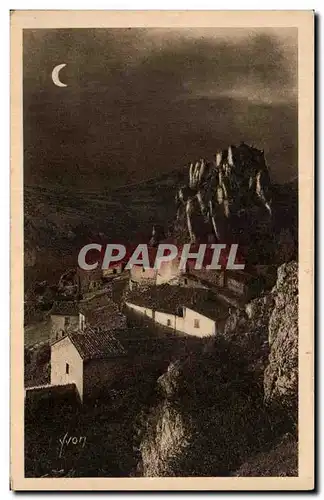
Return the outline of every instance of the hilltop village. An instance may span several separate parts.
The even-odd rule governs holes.
[[[75,266],[64,260],[51,281],[37,281],[25,294],[25,472],[27,477],[105,477],[297,475],[298,327],[298,263],[297,204],[293,186],[271,186],[263,152],[244,144],[219,152],[211,163],[203,159],[191,164],[175,189],[171,178],[169,200],[170,218],[163,223],[155,216],[145,224],[139,216],[136,220],[136,232],[143,234],[138,241],[124,230],[131,243],[148,245],[148,255],[157,256],[161,245],[173,245],[178,249],[190,244],[190,252],[201,244],[238,245],[245,268],[229,268],[229,253],[219,270],[205,265],[198,269],[189,258],[182,267],[177,254],[157,268],[137,264],[128,268],[123,260],[105,269],[100,264],[93,270],[84,270],[75,257]],[[90,243],[112,244],[107,232],[104,238],[80,239],[78,250]],[[149,209],[144,196],[141,200],[142,212]],[[122,217],[112,221],[124,228]]]
[[[50,362],[50,378],[47,384],[26,387],[26,398],[35,398],[47,391],[76,391],[80,401],[93,397],[103,388],[121,378],[126,382],[127,374],[131,370],[135,355],[140,357],[148,338],[155,332],[157,337],[206,338],[221,334],[228,316],[235,308],[244,308],[246,303],[259,294],[265,283],[265,267],[252,274],[246,271],[181,269],[171,260],[157,270],[134,266],[129,270],[125,270],[122,265],[103,270],[87,271],[80,269],[70,272],[61,280],[59,300],[54,300],[47,323],[48,335],[51,347]],[[133,343],[137,340],[137,350],[135,354]]]
[[[86,271],[79,268],[70,270],[64,273],[55,289],[46,290],[47,301],[51,304],[43,330],[43,344],[50,344],[50,357],[45,374],[37,372],[35,376],[25,376],[27,402],[46,394],[57,395],[72,392],[81,403],[94,397],[118,383],[127,385],[127,381],[134,376],[135,367],[144,362],[155,363],[157,350],[161,362],[169,363],[172,358],[167,356],[167,348],[162,355],[156,345],[183,345],[196,339],[209,339],[222,335],[228,317],[236,310],[245,310],[249,301],[275,285],[277,265],[268,261],[252,262],[243,270],[198,270],[188,266],[181,270],[176,259],[164,264],[157,270],[136,265],[127,271],[122,264],[102,270]],[[203,160],[189,166],[189,184],[181,187],[176,194],[176,205],[177,211],[173,241],[197,241],[201,236],[201,226],[205,229],[208,241],[227,241],[230,233],[235,234],[237,220],[245,222],[259,202],[259,210],[262,215],[260,226],[264,232],[272,213],[269,179],[263,153],[244,144],[217,154],[215,162],[209,163]],[[164,232],[153,226],[151,238],[147,243],[153,248],[165,240]]]

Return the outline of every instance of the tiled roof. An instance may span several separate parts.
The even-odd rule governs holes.
[[[89,327],[84,330],[85,331],[69,333],[68,336],[73,344],[75,346],[83,360],[112,358],[126,355],[126,350],[117,338],[110,332],[102,328],[93,328]]]
[[[215,320],[225,319],[229,315],[228,306],[224,306],[224,304],[217,301],[211,300],[205,300],[207,301],[197,302],[192,305],[186,304],[187,307],[199,313],[208,318]]]
[[[216,318],[223,317],[228,313],[228,308],[221,302],[214,298],[212,300],[208,290],[204,289],[165,285],[160,286],[152,287],[148,290],[139,292],[135,290],[127,295],[126,302],[133,303],[142,307],[146,307],[157,311],[166,312],[172,314],[178,314],[179,307],[186,306],[201,313],[211,318]]]
[[[207,285],[214,285],[218,286],[221,275],[224,271],[218,270],[208,270],[204,269],[198,270],[192,268],[188,274],[188,277],[191,277],[198,280]]]
[[[94,297],[93,299],[85,301],[81,301],[82,312],[86,315],[86,317],[90,319],[98,311],[104,310],[111,314],[118,312],[118,305],[109,297],[108,293]]]
[[[61,301],[59,302],[55,302],[52,308],[51,313],[53,315],[75,316],[78,316],[79,312],[79,307],[77,303],[72,301]]]
[[[82,312],[85,316],[87,323],[93,325],[105,325],[106,329],[110,330],[123,327],[126,321],[124,315],[120,312],[117,304],[106,294],[105,294],[88,301],[84,301],[80,303],[81,309],[82,307]]]

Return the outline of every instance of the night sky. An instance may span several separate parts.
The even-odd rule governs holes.
[[[297,175],[297,29],[255,30],[221,28],[213,29],[132,29],[70,29],[24,30],[24,171],[26,184],[74,187],[79,190],[100,190],[143,180],[180,168],[187,163],[201,157],[212,158],[217,150],[242,140],[264,149],[273,180],[279,182],[287,182]],[[61,80],[68,85],[65,89],[55,86],[51,78],[52,68],[61,63],[68,64],[60,73]]]

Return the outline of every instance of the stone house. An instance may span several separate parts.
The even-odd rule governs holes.
[[[208,270],[203,268],[199,270],[193,269],[190,270],[190,276],[197,281],[203,286],[208,288],[217,290],[225,286],[225,269],[217,270]]]
[[[200,280],[198,279],[193,275],[189,273],[185,273],[177,276],[174,276],[169,282],[168,280],[168,285],[175,286],[194,288],[208,289],[209,287]]]
[[[52,343],[51,348],[51,386],[75,384],[81,402],[101,394],[101,391],[107,389],[117,380],[123,378],[129,364],[125,348],[121,343],[112,333],[103,329],[87,327],[84,331],[72,332]]]
[[[138,286],[152,286],[156,284],[157,270],[152,267],[150,268],[144,268],[143,266],[135,265],[131,267],[130,271],[129,286],[130,290],[132,290]]]
[[[259,295],[262,290],[262,285],[263,281],[260,276],[256,275],[250,273],[245,270],[226,270],[224,277],[224,288],[234,295],[239,297],[244,300],[247,301]]]
[[[82,269],[83,268],[78,267],[77,272],[77,276],[80,296],[83,297],[87,294],[99,290],[104,287],[105,284],[103,278],[101,267],[99,266],[95,269],[90,271]]]
[[[52,308],[50,316],[51,320],[51,341],[53,341],[63,337],[68,333],[80,330],[82,331],[85,327],[85,315],[80,310],[78,303],[71,301],[62,301],[58,302],[55,302]]]

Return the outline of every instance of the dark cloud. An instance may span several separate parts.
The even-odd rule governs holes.
[[[126,29],[73,29],[67,30],[26,30],[24,34],[24,121],[25,183],[57,183],[82,189],[96,189],[143,179],[178,167],[198,156],[212,156],[218,148],[242,139],[264,148],[275,180],[284,181],[296,174],[297,164],[296,48],[294,31],[285,36],[256,30],[250,33],[225,30],[221,33],[210,30],[199,36],[195,30],[190,31]],[[51,79],[51,72],[55,64],[67,63],[61,74],[62,81],[69,85],[65,88],[55,87]]]

